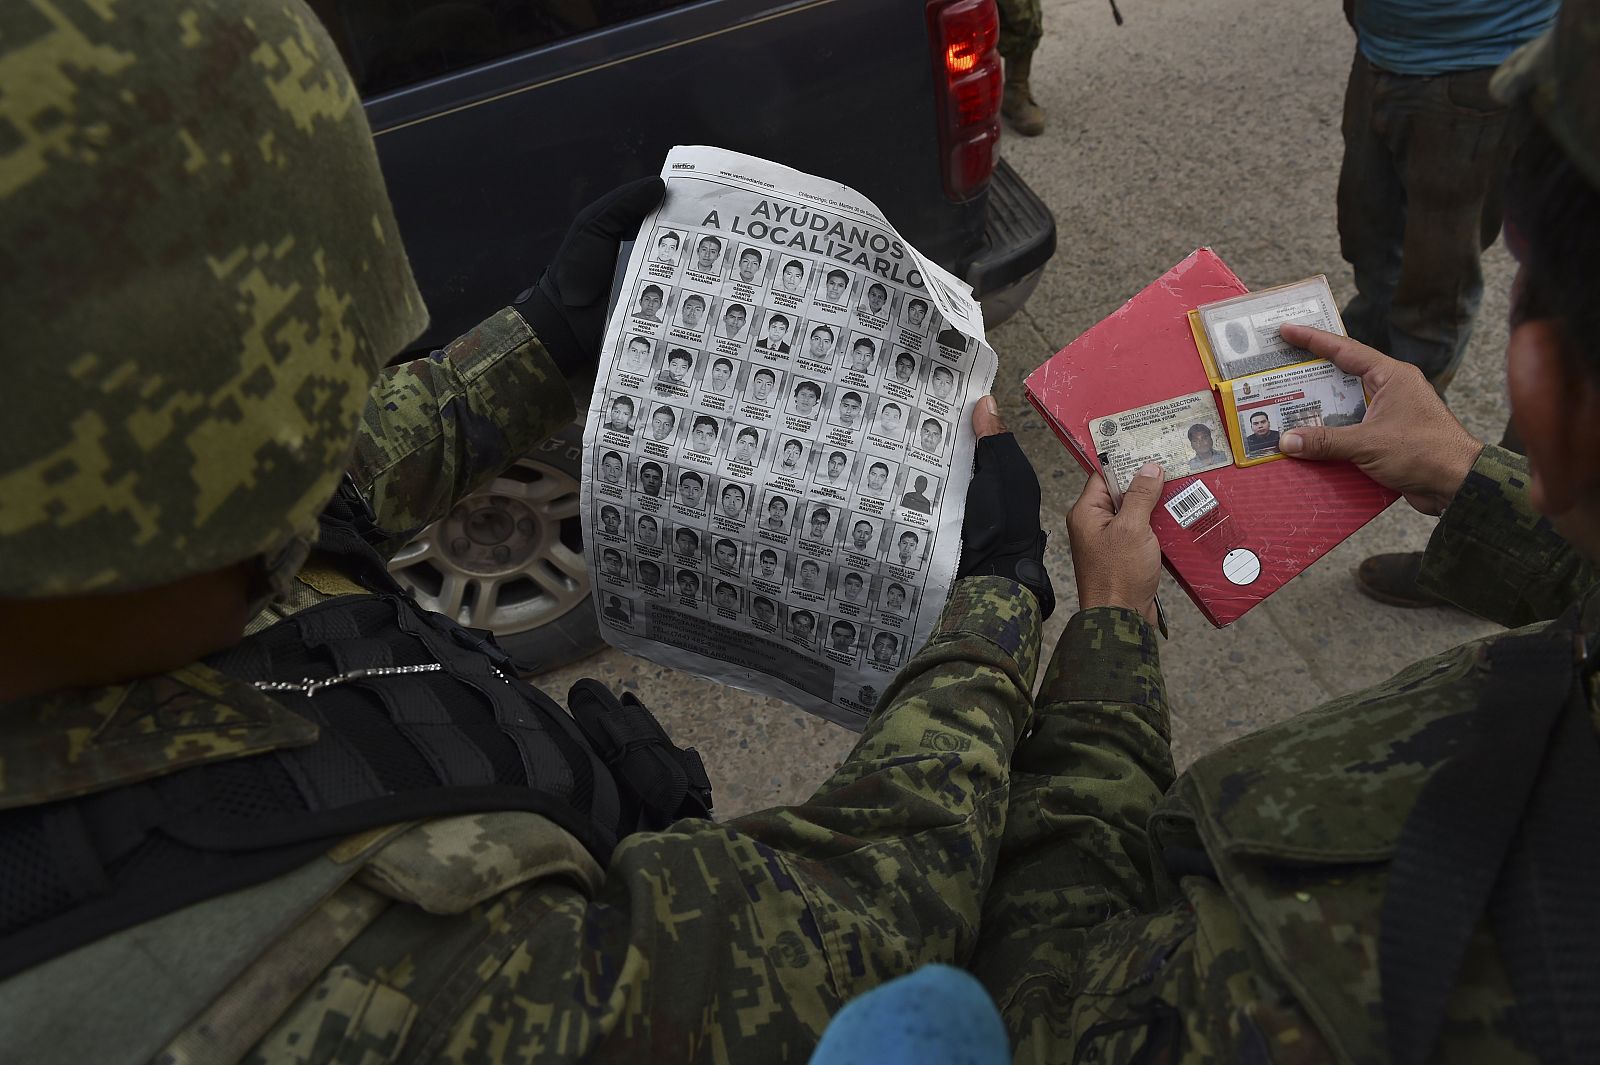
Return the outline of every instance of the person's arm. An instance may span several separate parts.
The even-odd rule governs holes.
[[[1302,326],[1284,325],[1283,337],[1361,378],[1371,401],[1364,421],[1349,427],[1296,429],[1284,432],[1280,449],[1302,460],[1349,460],[1378,482],[1398,491],[1418,512],[1443,517],[1432,538],[1419,579],[1421,586],[1486,619],[1515,626],[1555,617],[1593,582],[1595,573],[1531,507],[1526,460],[1499,448],[1487,447],[1468,433],[1416,369],[1347,338]]]
[[[1019,570],[1019,561],[1040,562],[1044,545],[1038,522],[1038,483],[1010,437],[985,447],[982,441],[969,499],[960,576],[927,644],[892,679],[852,753],[808,801],[719,823],[683,820],[667,831],[629,836],[613,857],[603,889],[592,900],[570,895],[510,955],[456,1032],[455,1044],[556,1047],[570,1055],[616,1060],[801,1060],[843,1003],[878,984],[933,961],[959,964],[970,958],[1005,816],[1010,755],[1031,716],[1044,599],[1054,599],[1046,584],[1033,590],[1031,566],[1020,565],[1022,580],[989,571]],[[991,405],[981,405],[975,426],[999,425]],[[990,508],[992,498],[1006,497],[1008,508]]]
[[[455,503],[485,483],[572,419],[575,407],[569,383],[520,313],[508,306],[443,348],[425,357],[385,369],[372,390],[362,420],[349,473],[387,538],[379,552],[390,555],[422,528],[445,515]]]
[[[1596,578],[1594,566],[1573,549],[1531,505],[1528,496],[1529,475],[1526,458],[1497,447],[1486,446],[1446,508],[1431,537],[1419,576],[1418,585],[1485,619],[1513,627],[1554,618],[1592,586]]]
[[[1102,605],[1076,613],[1063,633],[1036,699],[1034,729],[1013,757],[1010,801],[995,874],[982,915],[982,947],[973,968],[1004,1008],[1018,989],[1016,975],[1032,971],[1040,936],[1048,931],[1089,927],[1119,913],[1149,910],[1157,901],[1146,824],[1175,778],[1170,751],[1169,713],[1153,628],[1138,610]]]
[[[647,178],[618,188],[580,211],[543,276],[510,306],[494,314],[438,352],[383,371],[369,396],[348,473],[385,537],[378,550],[390,555],[422,528],[445,515],[456,502],[484,484],[572,419],[575,409],[573,394],[592,382],[603,336],[606,307],[620,242],[636,233],[643,218],[660,202],[664,186],[659,178]]]
[[[1160,467],[1152,463],[1139,472],[1116,510],[1102,478],[1091,476],[1068,521],[1081,610],[1068,622],[1036,699],[1035,725],[1014,756],[1010,804],[996,874],[983,914],[984,949],[977,963],[979,974],[1004,1004],[1043,930],[1089,926],[1118,913],[1150,907],[1155,890],[1145,825],[1173,779],[1167,701],[1151,622],[1161,554],[1148,520],[1161,491]]]
[[[854,996],[929,962],[964,963],[972,952],[1006,806],[1007,765],[1016,738],[1028,723],[1039,636],[1039,611],[1032,593],[999,576],[961,579],[931,638],[892,682],[853,752],[809,801],[723,822],[685,819],[663,832],[636,833],[623,841],[593,894],[546,878],[469,916],[484,942],[503,941],[492,960],[457,978],[471,994],[431,1008],[455,1011],[441,1056],[445,1059],[651,1061],[803,1061],[833,1015]]]

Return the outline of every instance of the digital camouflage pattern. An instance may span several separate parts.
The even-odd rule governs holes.
[[[304,909],[254,911],[265,928],[290,928],[226,986],[204,991],[205,1008],[156,1010],[84,1059],[105,1060],[149,1042],[173,1065],[233,1047],[260,1061],[381,1060],[429,1056],[462,1061],[658,1057],[690,1061],[803,1060],[835,1009],[856,994],[929,961],[962,962],[971,954],[1003,819],[1009,754],[1030,720],[1041,625],[1034,596],[1007,579],[963,579],[929,642],[898,675],[850,758],[809,802],[724,823],[692,822],[627,839],[602,875],[576,840],[539,817],[495,814],[427,822],[363,858],[346,888],[304,899]],[[441,353],[384,372],[361,420],[351,473],[384,528],[397,533],[439,517],[528,441],[545,437],[571,416],[570,393],[543,348],[514,312],[502,311]],[[0,801],[20,805],[46,797],[40,786],[70,780],[73,791],[108,789],[163,769],[260,750],[270,725],[284,743],[305,743],[308,724],[254,691],[211,690],[207,715],[164,715],[142,696],[198,685],[188,666],[165,677],[46,698],[37,716],[0,715],[0,767],[34,760],[27,778],[0,777]],[[146,734],[142,756],[113,759],[97,753],[96,722],[119,721],[118,707],[132,716],[119,730]],[[314,557],[283,612],[347,591]],[[36,743],[39,729],[74,720],[85,722],[51,754]],[[73,1003],[59,995],[60,1016],[43,1027],[58,1031]]]
[[[38,405],[8,424],[0,486],[0,595],[138,587],[281,548],[307,533],[355,448],[350,474],[394,544],[434,518],[572,415],[570,388],[517,314],[505,310],[444,351],[372,378],[423,321],[353,90],[310,12],[291,2],[102,3],[86,9],[37,0],[0,13],[0,106],[21,140],[0,142],[9,333],[27,347],[21,385]],[[1037,603],[1016,583],[989,577],[961,581],[935,634],[893,682],[851,757],[808,803],[724,823],[692,822],[628,839],[602,875],[576,841],[543,819],[495,814],[428,822],[392,838],[363,834],[301,870],[110,936],[0,983],[0,1009],[32,1026],[27,1060],[477,1060],[551,1059],[800,1060],[847,998],[926,962],[968,958],[1004,814],[1009,755],[1029,720],[1040,630]],[[315,738],[310,724],[253,690],[191,665],[160,677],[49,696],[0,714],[0,804],[22,807]],[[84,988],[112,986],[98,959],[135,959],[147,977],[96,1008],[116,1025],[81,1021]],[[350,589],[315,556],[278,614]]]
[[[507,307],[437,353],[383,370],[370,392],[355,435],[355,457],[349,470],[394,550],[551,433],[572,418],[572,397],[544,348],[517,312]],[[314,741],[316,727],[249,686],[197,662],[176,671],[126,684],[39,696],[7,706],[0,732],[0,809],[82,794],[195,765]],[[283,601],[269,605],[252,624],[251,632],[331,597],[363,590],[313,557]]]
[[[1006,767],[1016,738],[1028,724],[1039,637],[1038,606],[1030,593],[999,577],[961,580],[930,641],[897,676],[850,757],[808,802],[722,823],[683,821],[666,832],[637,834],[623,841],[598,889],[584,889],[567,878],[541,878],[458,913],[429,913],[414,905],[392,905],[344,950],[256,1048],[252,1061],[391,1060],[391,1055],[468,1062],[538,1060],[803,1061],[832,1014],[849,998],[929,961],[964,962],[976,942],[982,890],[989,878],[1006,802]]]
[[[362,416],[351,474],[389,539],[378,550],[391,555],[427,525],[448,513],[454,502],[470,494],[575,416],[574,399],[544,348],[517,310],[506,307],[439,351],[385,371],[374,388]]]
[[[196,662],[174,671],[125,684],[37,696],[5,705],[0,722],[0,809],[30,805],[99,791],[113,783],[128,783],[168,773],[187,766],[312,743],[318,728],[244,683]]]
[[[998,50],[1005,60],[1021,60],[1030,57],[1038,47],[1043,35],[1041,0],[998,0],[999,29]]]
[[[1175,783],[1168,745],[1168,709],[1151,628],[1132,612],[1104,607],[1079,613],[1068,625],[1036,699],[1035,732],[1016,751],[1004,837],[972,967],[996,997],[1020,1061],[1373,1061],[1387,1058],[1378,981],[1377,936],[1390,855],[1421,785],[1456,749],[1491,679],[1490,638],[1417,663],[1388,681],[1248,736],[1200,759]],[[1587,591],[1593,574],[1528,506],[1526,461],[1490,446],[1443,515],[1425,558],[1425,581],[1491,620],[1507,623],[1553,618]],[[1526,1061],[1534,1054],[1517,1030],[1512,992],[1487,925],[1475,933],[1449,1006],[1436,1060]],[[1583,622],[1591,640],[1600,630],[1600,598],[1590,598]]]
[[[10,390],[26,398],[0,424],[0,596],[36,596],[142,587],[277,551],[297,536],[309,536],[348,459],[350,438],[377,369],[420,332],[427,320],[392,216],[359,97],[321,24],[298,0],[100,0],[16,0],[0,7],[0,316],[5,320]]]
[[[1597,578],[1595,567],[1561,538],[1549,521],[1525,503],[1530,481],[1526,458],[1494,446],[1486,447],[1474,468],[1450,504],[1452,520],[1439,522],[1432,535],[1427,556],[1431,565],[1420,573],[1419,583],[1470,612],[1511,628],[1555,617]],[[1476,573],[1462,567],[1461,560],[1492,559]],[[1497,521],[1468,522],[1459,519],[1462,514],[1494,515]]]
[[[382,538],[374,547],[389,558],[426,526],[445,517],[456,502],[478,489],[572,418],[575,408],[571,393],[546,349],[516,310],[508,307],[494,314],[445,347],[422,358],[385,369],[371,391],[358,428],[349,475],[371,511]],[[334,597],[365,590],[314,554],[281,595],[264,606],[245,631],[253,634],[302,609]]]

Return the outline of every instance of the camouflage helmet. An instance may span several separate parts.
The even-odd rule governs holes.
[[[38,596],[142,588],[283,550],[309,536],[346,463],[363,403],[379,366],[423,330],[427,317],[399,238],[358,94],[322,25],[299,0],[11,0],[0,6],[0,318],[10,403],[0,423],[0,596]]]
[[[1600,189],[1600,0],[1563,0],[1552,30],[1518,49],[1497,69],[1490,88],[1503,103],[1526,102],[1567,156],[1594,186]]]

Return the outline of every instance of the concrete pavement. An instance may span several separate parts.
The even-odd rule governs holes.
[[[1002,151],[1055,211],[1060,247],[1027,309],[989,336],[1002,361],[995,393],[1040,474],[1053,546],[1049,563],[1061,603],[1045,634],[1050,647],[1076,604],[1063,517],[1084,483],[1078,467],[1021,397],[1027,373],[1197,246],[1210,244],[1252,288],[1326,272],[1341,301],[1352,293],[1347,268],[1340,257],[1334,217],[1341,103],[1354,40],[1334,0],[1284,0],[1272,5],[1230,0],[1188,6],[1122,0],[1126,26],[1116,27],[1105,0],[1045,0],[1046,38],[1034,62],[1035,93],[1051,122],[1044,136],[1029,140],[1008,133]],[[1340,694],[1378,682],[1413,660],[1491,631],[1490,626],[1449,610],[1398,611],[1369,601],[1354,588],[1350,571],[1367,553],[1423,546],[1432,523],[1399,503],[1247,617],[1224,630],[1213,630],[1175,585],[1163,578],[1173,637],[1161,650],[1172,708],[1175,756],[1181,766],[1207,750]],[[610,650],[540,682],[558,693],[581,675],[639,692],[679,741],[700,748],[715,782],[719,817],[805,798],[850,750],[855,735],[774,700],[758,699]],[[1512,262],[1498,244],[1487,257],[1485,304],[1463,369],[1451,389],[1450,402],[1474,434],[1495,441],[1505,421],[1502,357]]]

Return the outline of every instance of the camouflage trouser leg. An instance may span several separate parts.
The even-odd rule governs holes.
[[[1002,57],[1009,61],[1029,58],[1036,49],[1043,35],[1041,0],[998,0],[999,21],[1000,25],[998,49]]]

